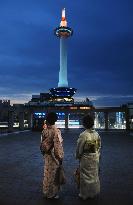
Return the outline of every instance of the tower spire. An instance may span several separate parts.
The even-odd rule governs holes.
[[[62,9],[62,20],[65,20],[65,9],[66,8]]]
[[[67,23],[65,13],[65,8],[63,8],[62,11],[62,19],[61,17],[60,27],[67,27]]]

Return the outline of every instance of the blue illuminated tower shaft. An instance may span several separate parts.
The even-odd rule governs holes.
[[[67,23],[65,15],[65,7],[62,11],[62,16],[60,24],[60,26],[55,29],[54,28],[54,33],[60,40],[60,63],[59,78],[58,87],[56,88],[51,88],[50,90],[52,97],[54,101],[63,102],[73,102],[73,100],[72,96],[75,94],[76,90],[75,88],[70,88],[68,87],[67,72],[67,39],[72,36],[73,32],[73,31],[69,26],[68,28]]]
[[[58,87],[68,87],[67,72],[67,41],[66,43],[67,38],[61,37],[60,40],[60,65],[59,78]]]

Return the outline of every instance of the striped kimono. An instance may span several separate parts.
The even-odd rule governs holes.
[[[99,170],[99,161],[101,142],[100,137],[96,131],[92,129],[86,129],[85,131],[81,133],[77,141],[76,155],[76,159],[79,159],[80,165],[80,191],[79,196],[85,200],[85,199],[94,197],[100,193],[100,189]]]

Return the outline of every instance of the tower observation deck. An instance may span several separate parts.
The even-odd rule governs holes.
[[[76,89],[75,88],[71,88],[68,86],[67,71],[67,39],[73,34],[73,30],[69,27],[67,26],[67,22],[65,14],[65,7],[62,11],[62,16],[60,24],[61,25],[54,30],[54,34],[60,39],[60,63],[59,78],[58,87],[56,88],[51,88],[50,91],[52,95],[52,98],[56,100],[54,101],[73,101],[73,100],[72,96],[76,93]]]

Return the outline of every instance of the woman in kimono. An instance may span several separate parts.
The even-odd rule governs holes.
[[[51,112],[46,116],[46,123],[43,127],[43,129],[41,139],[41,145],[40,147],[43,152],[45,152],[44,155],[44,170],[43,187],[43,191],[44,197],[48,198],[49,199],[53,198],[57,199],[59,198],[58,193],[60,189],[60,185],[56,183],[55,184],[56,172],[60,164],[61,163],[62,163],[64,153],[63,151],[63,147],[62,143],[63,141],[60,130],[56,128],[55,123],[56,122],[58,118],[56,114],[57,113]]]
[[[100,193],[100,189],[99,172],[99,161],[101,142],[100,137],[98,133],[93,129],[94,122],[93,118],[89,115],[88,115],[83,118],[83,125],[85,129],[85,131],[81,133],[77,141],[76,155],[76,159],[80,159],[79,160],[80,167],[79,165],[80,173],[80,186],[79,197],[85,200],[85,199],[89,198],[93,198]]]

